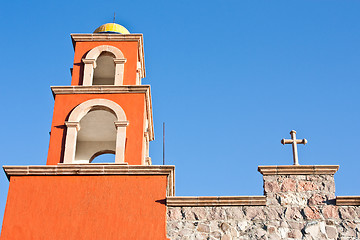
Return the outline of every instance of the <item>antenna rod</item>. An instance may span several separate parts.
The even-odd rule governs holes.
[[[163,122],[163,165],[165,165],[165,122]]]
[[[113,23],[115,23],[115,16],[116,16],[114,11],[114,14]]]

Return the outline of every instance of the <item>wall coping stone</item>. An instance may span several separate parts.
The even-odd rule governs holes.
[[[120,94],[129,93],[145,93],[145,97],[147,113],[149,124],[149,131],[150,141],[154,140],[154,134],[153,119],[152,110],[151,93],[151,89],[150,85],[131,85],[113,86],[109,86],[105,85],[101,86],[97,85],[98,86],[50,86],[54,97],[60,94],[107,94],[122,93]]]
[[[336,205],[343,206],[360,206],[360,196],[337,196],[336,199]]]
[[[153,165],[149,166],[139,165],[115,164],[60,164],[56,165],[28,166],[2,166],[9,180],[13,176],[72,176],[111,175],[167,175],[167,196],[173,196],[175,192],[175,178],[174,176],[175,166],[169,165]]]
[[[263,175],[325,175],[332,175],[336,173],[339,168],[339,165],[279,165],[277,166],[258,166],[258,171]]]
[[[208,206],[266,206],[266,196],[204,196],[200,197],[188,196],[168,196],[166,200],[166,205],[169,207],[176,207],[180,206],[184,207],[191,206],[201,207]]]

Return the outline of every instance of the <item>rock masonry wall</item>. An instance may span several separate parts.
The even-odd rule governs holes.
[[[172,240],[183,239],[220,239],[224,240],[235,239],[360,239],[360,206],[335,206],[335,185],[333,175],[269,175],[264,177],[264,193],[266,197],[266,206],[229,206],[207,207],[168,207],[167,230],[167,237]]]

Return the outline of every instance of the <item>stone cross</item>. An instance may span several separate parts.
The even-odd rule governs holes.
[[[304,146],[307,142],[307,140],[305,139],[296,139],[296,132],[297,131],[293,130],[289,133],[291,134],[291,139],[282,139],[281,142],[283,145],[288,144],[292,144],[293,148],[293,155],[294,165],[299,165],[298,161],[297,144],[304,144]]]

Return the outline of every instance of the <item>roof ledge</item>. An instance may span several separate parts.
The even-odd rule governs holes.
[[[360,206],[360,196],[337,196],[336,199],[336,205],[341,206]]]
[[[219,197],[213,196],[207,196],[197,197],[189,196],[185,197],[181,196],[170,196],[172,197],[167,197],[166,202],[167,207],[181,207],[194,206],[198,207],[213,206],[266,206],[266,196],[217,196]]]
[[[336,173],[339,168],[339,165],[280,165],[278,166],[258,166],[258,171],[263,175],[312,175],[332,175]]]

